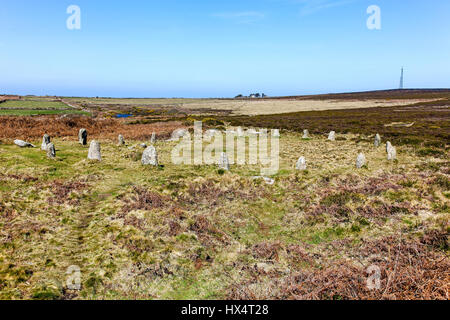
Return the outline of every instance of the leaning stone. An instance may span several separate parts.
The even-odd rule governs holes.
[[[337,140],[336,139],[335,135],[336,135],[335,131],[332,131],[329,133],[328,140],[333,141]]]
[[[303,136],[302,139],[309,139],[309,131],[308,130],[304,130],[303,132]]]
[[[94,140],[93,140],[90,145],[89,151],[88,154],[88,159],[102,161],[100,143]]]
[[[20,147],[23,148],[32,147],[30,148],[35,148],[36,146],[30,143],[20,140],[15,140],[14,143],[15,144]]]
[[[366,159],[364,154],[362,153],[360,153],[357,158],[356,162],[356,166],[359,170],[360,169],[366,164]]]
[[[153,144],[156,142],[156,136],[155,132],[153,132],[150,140],[150,143]]]
[[[123,135],[120,134],[118,137],[118,145],[121,146],[125,145],[125,143]]]
[[[374,143],[375,147],[379,147],[381,144],[381,138],[379,134],[377,133],[375,137],[375,139]]]
[[[157,152],[154,146],[149,146],[144,150],[141,161],[143,165],[159,166],[158,160],[158,157]]]
[[[390,161],[392,161],[396,160],[397,156],[397,152],[395,147],[391,146],[390,147],[388,151],[387,159]]]
[[[219,162],[219,169],[224,169],[222,170],[229,171],[230,169],[229,160],[227,154],[223,152],[220,157]]]
[[[296,165],[296,169],[298,170],[302,170],[302,171],[307,169],[307,165],[306,160],[304,157],[300,157],[297,162]]]
[[[43,137],[43,140],[41,146],[41,150],[42,150],[46,151],[47,149],[47,145],[50,144],[51,140],[50,142],[50,136],[47,134],[46,133]]]
[[[85,129],[80,129],[78,137],[79,139],[79,143],[83,145],[87,145],[87,130]]]
[[[49,143],[46,147],[47,155],[48,158],[55,158],[56,156],[56,152],[55,147],[53,143]]]

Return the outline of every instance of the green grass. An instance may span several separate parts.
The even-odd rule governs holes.
[[[46,99],[39,99],[33,100],[25,99],[27,100],[13,101],[7,101],[3,103],[0,103],[0,115],[15,116],[47,115],[72,114],[77,114],[88,115],[89,113],[72,108],[61,102],[57,101],[53,101]]]
[[[23,101],[17,100],[13,100],[11,101],[7,101],[3,103],[0,104],[0,108],[3,109],[35,109],[33,110],[42,109],[52,110],[55,109],[66,109],[70,108],[65,104],[61,102],[55,101],[41,101],[31,100]]]
[[[8,116],[22,116],[43,115],[53,115],[72,114],[89,115],[90,113],[78,110],[73,109],[67,110],[13,110],[15,109],[1,110],[0,108],[0,117],[1,115]]]
[[[172,164],[170,155],[175,143],[161,142],[156,144],[162,168],[143,167],[135,154],[143,151],[116,146],[116,141],[101,140],[103,161],[99,163],[86,160],[88,148],[68,139],[53,139],[57,150],[57,159],[49,160],[41,149],[21,149],[11,144],[0,144],[0,299],[219,299],[228,297],[230,287],[245,286],[246,281],[271,276],[274,280],[284,274],[316,268],[320,270],[333,263],[335,257],[350,256],[360,240],[395,234],[403,227],[408,232],[411,218],[422,226],[439,226],[440,220],[421,221],[406,210],[397,210],[390,216],[363,215],[361,207],[372,206],[376,200],[386,207],[410,203],[420,203],[420,207],[433,211],[433,205],[444,208],[447,202],[448,180],[442,173],[443,167],[434,172],[417,170],[425,161],[407,146],[399,146],[399,164],[387,162],[384,148],[374,148],[371,141],[361,141],[357,135],[347,135],[345,140],[327,143],[325,137],[312,135],[310,140],[304,142],[299,133],[282,134],[280,145],[280,171],[273,186],[251,178],[259,172],[259,166],[231,166],[231,172],[219,172],[216,166],[177,166]],[[66,288],[67,268],[73,265],[80,266],[82,291],[71,291]],[[367,170],[354,170],[355,148],[363,149],[370,164]],[[300,154],[308,158],[308,174],[293,169]],[[290,247],[299,245],[314,260],[308,263]],[[261,263],[275,270],[273,274],[264,276],[254,267]],[[435,196],[421,200],[420,194],[426,193],[432,181]],[[377,194],[370,191],[386,182],[391,183]],[[337,241],[347,242],[349,247],[333,247]],[[448,219],[448,213],[439,210],[439,217]],[[379,214],[384,215],[385,208],[381,206]],[[136,209],[133,205],[141,205],[144,209]],[[342,218],[341,211],[349,214]],[[380,178],[373,183],[370,178]],[[29,141],[38,145],[40,141]]]

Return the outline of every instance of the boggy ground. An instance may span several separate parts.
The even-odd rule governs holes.
[[[225,173],[212,166],[174,166],[169,155],[175,142],[156,142],[162,168],[141,167],[140,160],[142,150],[116,146],[116,140],[102,140],[103,163],[91,162],[86,159],[88,149],[76,143],[75,138],[54,138],[58,159],[50,161],[40,149],[20,149],[5,140],[0,149],[0,299],[350,299],[449,299],[450,267],[448,239],[449,230],[450,162],[441,154],[418,153],[416,144],[398,146],[398,161],[387,162],[385,147],[374,148],[371,135],[338,134],[338,140],[330,143],[323,134],[312,135],[311,140],[302,140],[299,133],[282,132],[280,143],[280,169],[272,186],[252,177],[259,174],[259,166],[231,166],[231,172]],[[74,264],[81,269],[81,291],[67,288],[67,269]],[[380,289],[368,290],[367,283],[369,266],[377,266],[381,273]],[[355,170],[355,162],[358,151],[363,151],[368,161],[366,168]],[[305,156],[309,166],[308,171],[300,172],[294,170],[298,156]],[[39,146],[40,138],[31,141]]]

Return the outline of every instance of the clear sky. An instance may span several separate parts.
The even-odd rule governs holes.
[[[241,93],[263,92],[271,96],[369,90],[395,88],[399,87],[400,67],[405,66],[405,88],[450,88],[450,0],[369,0],[164,0],[159,1],[51,0],[0,0],[0,93],[129,97],[231,97]],[[81,30],[70,30],[66,28],[67,7],[73,4],[81,7]],[[365,24],[369,16],[366,11],[371,4],[381,8],[381,30],[369,30]]]

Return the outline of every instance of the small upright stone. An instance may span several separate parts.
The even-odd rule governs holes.
[[[396,160],[397,156],[397,153],[396,148],[391,145],[388,151],[387,159],[390,161],[392,161]]]
[[[78,137],[79,139],[79,143],[83,145],[87,145],[87,130],[85,129],[80,129]]]
[[[230,169],[229,160],[227,154],[223,152],[220,157],[219,162],[219,169],[226,170],[224,171],[229,171]]]
[[[143,165],[159,166],[158,160],[158,157],[157,152],[154,146],[149,146],[144,150],[141,161]]]
[[[41,150],[46,151],[47,149],[47,145],[50,144],[51,140],[50,142],[50,136],[47,134],[46,133],[43,137],[43,140],[41,146]]]
[[[280,137],[280,133],[279,129],[276,129],[272,131],[272,136],[275,137]]]
[[[389,140],[386,144],[386,151],[388,154],[390,147],[391,149],[392,145],[390,141]]]
[[[306,128],[303,132],[303,136],[302,139],[309,139],[309,132]]]
[[[153,132],[151,137],[150,142],[151,144],[155,144],[156,140],[156,136],[155,132]]]
[[[296,165],[296,170],[301,170],[303,171],[307,169],[306,159],[304,157],[300,157],[297,162]]]
[[[329,133],[328,140],[333,141],[337,140],[336,139],[335,135],[336,135],[335,131],[332,131]]]
[[[360,169],[366,164],[366,159],[364,154],[362,153],[360,153],[357,158],[356,162],[356,166],[359,170]]]
[[[379,134],[377,133],[375,137],[375,139],[374,143],[375,147],[379,147],[381,144],[381,138]]]
[[[236,131],[237,132],[237,136],[239,137],[243,137],[244,136],[244,132],[242,128],[240,127],[238,127]]]
[[[125,145],[125,141],[123,135],[120,134],[118,137],[118,145],[121,146]]]
[[[89,151],[88,154],[88,159],[93,160],[102,161],[100,143],[94,140],[93,140],[90,145]]]
[[[53,143],[49,143],[46,147],[47,157],[52,159],[56,157],[56,152],[55,147]]]

